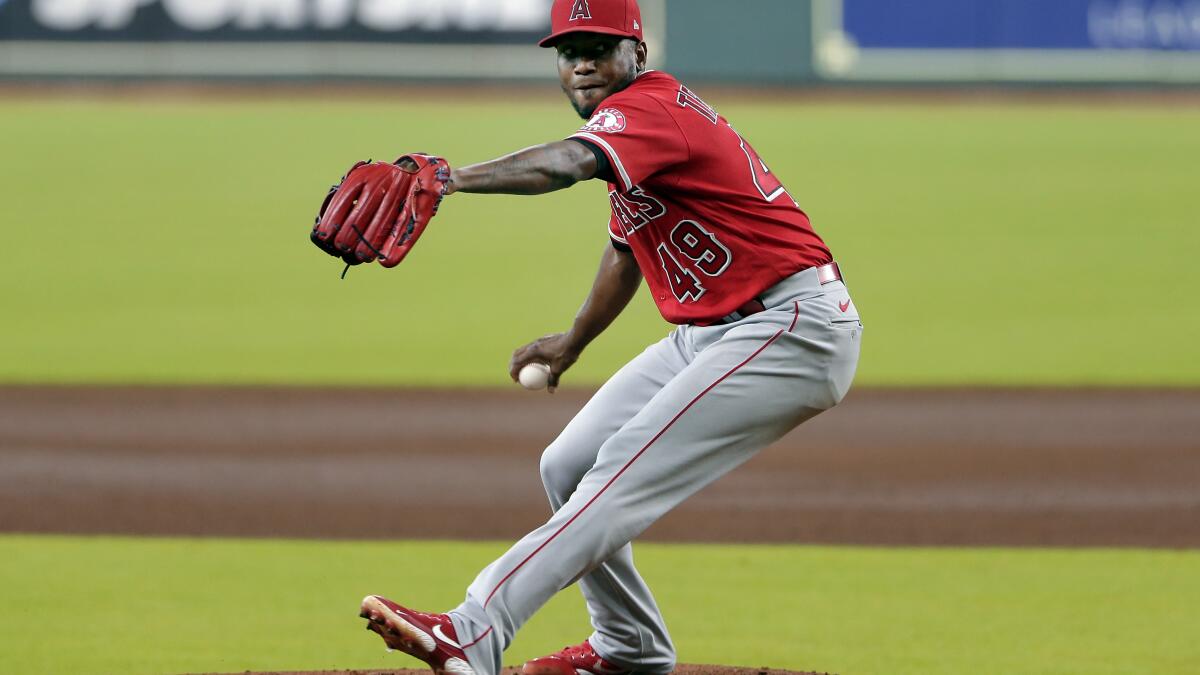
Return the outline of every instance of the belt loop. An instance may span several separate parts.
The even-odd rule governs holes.
[[[816,272],[819,283],[821,285],[841,280],[842,276],[840,272],[840,268],[836,262],[831,262],[817,268]]]
[[[756,297],[747,302],[728,315],[721,318],[717,324],[724,324],[733,323],[751,315],[764,311],[766,308],[765,304],[760,297]]]

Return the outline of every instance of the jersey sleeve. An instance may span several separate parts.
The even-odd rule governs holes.
[[[572,136],[566,139],[577,143],[583,146],[593,153],[596,160],[596,171],[593,178],[603,180],[609,183],[613,183],[617,181],[610,162],[607,156],[601,148],[593,142],[585,139]]]
[[[591,142],[607,156],[622,191],[628,191],[647,178],[667,168],[687,161],[690,154],[686,138],[676,121],[658,101],[648,96],[617,97],[614,103],[606,102],[580,130],[570,137]]]

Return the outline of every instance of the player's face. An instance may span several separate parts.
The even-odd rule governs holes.
[[[558,69],[563,90],[578,114],[584,119],[589,119],[604,99],[628,86],[645,66],[646,49],[644,44],[631,39],[588,33],[574,33],[564,36],[556,45],[558,56]]]

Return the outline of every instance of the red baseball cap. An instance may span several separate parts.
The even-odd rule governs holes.
[[[566,34],[578,32],[597,33],[625,37],[643,41],[643,34],[640,10],[636,0],[555,0],[551,10],[552,32],[538,43],[540,47],[552,47],[557,39]]]

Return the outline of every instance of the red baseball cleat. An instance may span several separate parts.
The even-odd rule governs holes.
[[[459,643],[451,620],[446,614],[429,614],[408,609],[380,596],[370,595],[362,601],[360,616],[368,620],[367,629],[379,634],[390,649],[398,650],[426,662],[437,675],[476,675]]]
[[[523,675],[630,675],[633,671],[613,664],[597,654],[587,640],[578,645],[567,647],[557,653],[532,660],[524,664]]]

